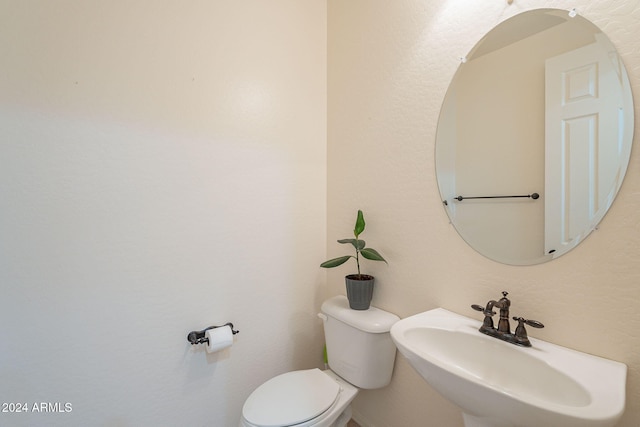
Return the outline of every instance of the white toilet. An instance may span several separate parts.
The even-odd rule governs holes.
[[[389,334],[391,326],[399,320],[398,316],[371,306],[368,310],[350,310],[347,297],[337,296],[324,301],[319,316],[323,319],[329,366],[329,370],[310,369],[290,372],[274,377],[257,388],[244,403],[240,427],[345,427],[351,416],[350,404],[358,392],[359,388],[368,389],[382,388],[390,382],[395,359],[396,348]]]

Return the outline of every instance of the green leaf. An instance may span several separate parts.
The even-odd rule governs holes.
[[[365,222],[363,214],[361,210],[358,210],[357,218],[354,231],[354,234],[356,238],[364,231],[365,227]]]
[[[320,265],[320,267],[327,268],[331,268],[336,267],[343,264],[351,258],[353,257],[351,256],[344,256],[336,258],[326,261]]]
[[[371,260],[388,262],[374,249],[370,248],[364,248],[360,252],[364,258]]]
[[[336,242],[344,244],[349,243],[353,245],[357,250],[361,250],[362,249],[366,246],[366,242],[364,240],[356,239],[341,239]]]

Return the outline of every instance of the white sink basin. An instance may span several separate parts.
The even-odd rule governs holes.
[[[438,308],[400,320],[391,329],[392,338],[401,353],[424,379],[441,394],[462,408],[466,426],[501,427],[538,427],[543,426],[582,427],[613,427],[624,411],[625,399],[626,365],[531,338],[532,348],[520,347],[483,334],[478,331],[482,322]]]

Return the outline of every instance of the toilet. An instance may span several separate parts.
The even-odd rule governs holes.
[[[351,310],[346,296],[336,296],[324,302],[318,315],[323,321],[325,333],[329,370],[314,369],[293,371],[276,376],[259,386],[247,399],[243,407],[240,427],[345,427],[351,416],[350,404],[360,389],[373,389],[385,387],[391,379],[396,353],[396,349],[389,332],[392,325],[399,320],[398,316],[372,306],[367,310]]]

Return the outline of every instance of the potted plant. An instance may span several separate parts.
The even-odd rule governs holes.
[[[355,238],[345,239],[341,239],[336,242],[343,244],[351,244],[355,250],[355,256],[349,255],[338,257],[324,262],[320,266],[324,268],[331,268],[339,266],[343,264],[351,258],[355,259],[357,266],[357,274],[350,274],[345,277],[347,293],[350,308],[357,310],[366,310],[369,308],[373,293],[374,277],[366,274],[361,274],[360,267],[360,256],[370,260],[388,262],[374,249],[366,247],[366,242],[358,237],[363,233],[365,226],[365,221],[362,211],[358,210],[354,231]]]

